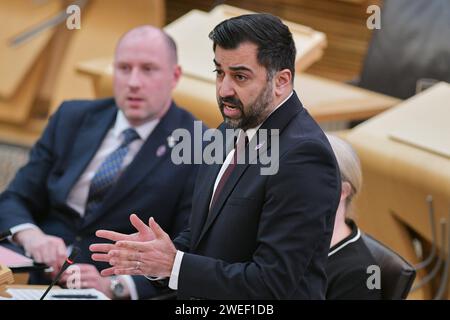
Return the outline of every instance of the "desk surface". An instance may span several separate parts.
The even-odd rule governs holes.
[[[363,149],[372,151],[382,155],[391,162],[398,162],[399,170],[392,174],[399,174],[408,168],[412,170],[404,177],[416,184],[426,185],[430,190],[438,187],[450,197],[450,109],[448,105],[450,98],[450,84],[442,82],[418,95],[405,101],[394,108],[367,121],[353,130],[347,137],[352,142]],[[423,172],[427,178],[423,179],[419,172]],[[390,170],[394,171],[395,167],[389,166]]]
[[[448,105],[450,98],[450,84],[440,83],[431,88],[403,102],[397,106],[367,121],[353,129],[346,135],[346,139],[354,146],[360,157],[363,169],[364,185],[361,193],[357,200],[357,209],[361,228],[392,247],[405,257],[414,258],[410,236],[408,229],[412,229],[430,242],[432,238],[426,199],[427,195],[432,195],[434,200],[437,240],[440,236],[439,220],[448,218],[450,195],[450,159],[447,155],[450,151],[450,127],[448,123],[450,116]],[[438,240],[437,247],[441,245]]]
[[[450,160],[450,108],[449,104],[450,96],[450,85],[445,83],[440,83],[429,92],[415,97],[411,99],[406,103],[399,105],[396,111],[402,117],[402,121],[397,124],[396,128],[390,130],[388,136],[392,139],[435,154],[446,158]],[[407,108],[407,112],[402,112],[402,108]]]
[[[308,110],[317,121],[359,120],[369,118],[386,110],[396,105],[402,101],[398,99],[347,84],[303,73],[296,76],[295,84],[294,86],[297,93]]]

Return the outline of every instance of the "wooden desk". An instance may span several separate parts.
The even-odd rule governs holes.
[[[367,118],[379,113],[399,103],[399,99],[394,98],[342,83],[302,73],[296,75],[295,88],[302,101],[312,115],[317,121],[356,120]],[[202,120],[210,127],[215,127],[223,121],[217,106],[215,90],[215,81],[212,75],[209,79],[201,79],[184,74],[174,92],[174,100]],[[112,58],[101,58],[80,63],[77,68],[80,73],[87,75],[92,79],[96,97],[112,96]]]
[[[226,5],[219,5],[209,12],[197,10],[192,10],[178,19],[166,26],[164,30],[171,35],[177,44],[178,48],[179,63],[183,67],[184,73],[192,77],[214,82],[213,63],[214,54],[212,50],[212,41],[208,38],[209,33],[216,25],[225,20],[235,16],[254,13],[254,12]],[[287,21],[283,21],[291,30],[296,47],[298,48],[296,58],[296,71],[306,70],[312,64],[320,59],[326,46],[326,35],[303,25]]]
[[[63,9],[63,5],[61,1],[57,0],[52,0],[39,3],[34,1],[20,0],[8,0],[1,1],[0,8],[0,68],[1,72],[0,81],[0,99],[9,99],[16,93],[19,87],[27,76],[30,69],[37,60],[52,37],[54,30],[50,29],[43,32],[38,36],[31,39],[20,45],[15,46],[11,44],[11,39],[25,30],[29,30],[34,26],[44,20],[56,14]]]
[[[439,220],[448,216],[450,203],[450,109],[448,104],[450,100],[450,84],[441,83],[404,102],[394,108],[365,122],[348,133],[346,138],[356,149],[360,157],[363,169],[363,178],[364,182],[361,195],[357,200],[357,213],[360,227],[391,247],[411,262],[417,262],[408,229],[412,229],[425,239],[431,242],[431,237],[426,196],[430,193],[434,199],[436,223],[438,234],[437,239],[440,239]]]
[[[304,104],[315,119],[320,122],[325,121],[356,120],[360,120],[367,119],[388,109],[396,105],[402,101],[399,99],[343,83],[303,73],[303,74],[296,75],[295,86],[296,91]]]
[[[7,285],[8,288],[17,289],[45,289],[49,286],[47,285],[29,285],[17,284]],[[60,289],[60,287],[56,285],[52,287],[56,289]]]
[[[16,286],[27,285],[27,284],[29,280],[30,274],[27,272],[23,272],[19,273],[13,273],[14,279],[14,285]],[[12,285],[8,286],[11,287],[11,286]]]
[[[43,131],[47,123],[46,119],[41,120],[39,119],[31,119],[19,126],[15,126],[10,124],[4,123],[0,123],[0,143],[5,143],[27,147],[31,147],[36,141]]]

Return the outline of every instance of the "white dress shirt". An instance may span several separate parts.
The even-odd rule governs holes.
[[[118,110],[115,124],[107,133],[100,147],[83,173],[70,192],[67,199],[67,205],[76,211],[83,217],[88,196],[91,181],[99,167],[107,157],[122,144],[124,138],[122,134],[123,131],[133,126],[131,126],[121,110]],[[138,134],[140,138],[133,141],[129,144],[129,150],[124,159],[121,167],[124,168],[130,164],[146,140],[158,123],[160,119],[156,119],[134,128]]]

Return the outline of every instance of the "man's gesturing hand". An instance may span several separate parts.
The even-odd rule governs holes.
[[[129,218],[139,232],[133,237],[110,231],[103,230],[97,231],[96,235],[117,242],[114,244],[101,244],[91,245],[90,250],[96,252],[105,252],[102,254],[92,254],[93,260],[100,261],[109,262],[112,267],[104,270],[100,273],[105,276],[125,274],[132,275],[146,275],[160,277],[169,277],[171,273],[172,268],[176,254],[176,249],[167,233],[166,234],[151,217],[149,221],[149,226],[146,226],[137,216],[133,215]]]
[[[135,213],[130,216],[130,222],[138,232],[130,235],[124,234],[117,232],[106,230],[99,230],[96,232],[96,236],[102,238],[110,240],[114,242],[123,240],[132,241],[149,241],[155,238],[153,231],[141,220],[139,218]],[[95,252],[92,255],[92,259],[95,261],[109,262],[110,257],[108,256],[109,251],[116,247],[115,245],[110,243],[99,243],[97,244],[92,244],[89,248],[91,252]]]

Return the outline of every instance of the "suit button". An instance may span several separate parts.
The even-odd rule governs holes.
[[[80,236],[76,236],[75,240],[78,242],[81,242],[82,241],[82,237]]]

